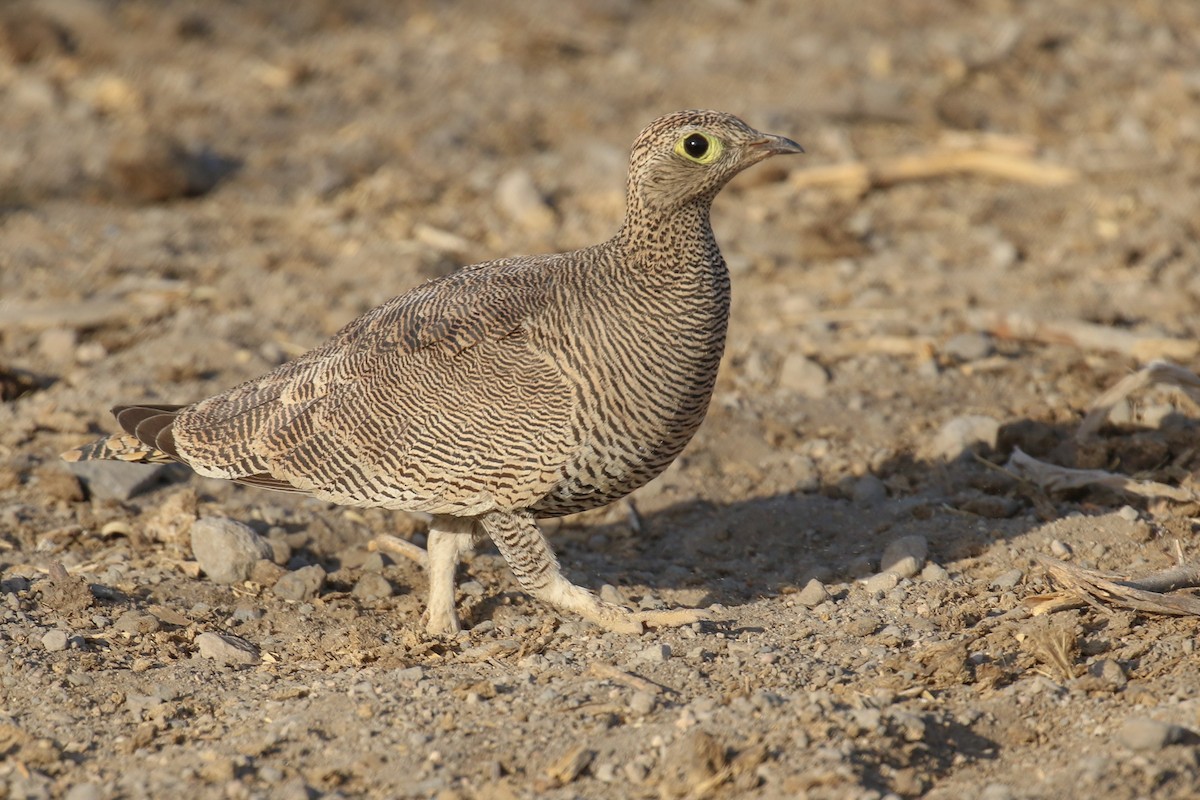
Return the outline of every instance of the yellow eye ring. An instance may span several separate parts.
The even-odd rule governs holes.
[[[681,138],[677,143],[674,149],[677,154],[693,162],[706,165],[711,163],[719,157],[724,148],[723,143],[717,138],[702,132],[695,131]]]

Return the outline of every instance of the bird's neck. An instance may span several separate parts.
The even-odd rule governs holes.
[[[677,267],[687,264],[702,266],[711,260],[711,255],[718,252],[710,221],[710,203],[698,201],[667,209],[649,208],[632,201],[627,210],[624,222],[616,238],[619,245],[628,257],[645,266]]]

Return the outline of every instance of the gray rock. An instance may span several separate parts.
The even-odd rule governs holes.
[[[63,795],[64,800],[101,800],[103,795],[100,789],[96,784],[90,783],[81,783],[75,785]]]
[[[50,652],[58,652],[66,649],[68,642],[68,636],[66,632],[58,629],[54,629],[47,632],[42,636],[41,642],[44,648]]]
[[[1052,555],[1062,560],[1070,559],[1073,553],[1072,548],[1066,543],[1058,539],[1055,539],[1050,542],[1049,548]]]
[[[991,587],[1002,591],[1014,588],[1018,585],[1023,577],[1022,570],[1014,568],[998,575],[991,583]]]
[[[807,607],[814,607],[830,599],[830,595],[824,584],[820,581],[814,578],[809,581],[795,597],[797,603]]]
[[[157,617],[147,612],[136,610],[131,610],[122,614],[113,625],[115,631],[132,635],[149,633],[159,630],[161,624]]]
[[[259,648],[246,640],[236,636],[211,632],[206,632],[196,637],[195,642],[201,657],[213,660],[223,664],[246,665],[258,665],[261,661]]]
[[[393,594],[392,586],[379,572],[365,572],[354,586],[351,593],[355,597],[367,601],[377,600],[389,597]]]
[[[910,535],[892,541],[885,549],[881,558],[880,572],[890,572],[902,578],[910,578],[918,574],[925,562],[928,551],[928,544],[924,536],[918,535]]]
[[[634,658],[635,661],[641,661],[651,663],[663,663],[670,659],[672,652],[670,646],[663,644],[656,644],[639,651]]]
[[[942,349],[943,354],[960,362],[968,362],[982,359],[993,354],[995,350],[993,340],[988,334],[980,332],[969,332],[956,335],[946,342]]]
[[[852,493],[852,501],[858,506],[874,506],[885,502],[887,498],[887,488],[883,481],[874,475],[867,474],[856,480]]]
[[[948,580],[949,574],[945,568],[938,564],[933,562],[929,562],[925,566],[921,573],[922,580],[930,582]]]
[[[503,176],[496,185],[495,199],[502,212],[518,225],[530,232],[542,232],[550,229],[556,224],[556,216],[537,187],[529,173],[523,170],[515,170]]]
[[[1160,750],[1169,745],[1178,742],[1183,736],[1184,730],[1178,726],[1146,718],[1133,718],[1126,721],[1119,730],[1117,738],[1120,743],[1132,750],[1139,751],[1151,751]]]
[[[885,592],[897,586],[901,577],[893,572],[881,572],[866,579],[863,582],[864,589],[870,594],[875,594]]]
[[[652,693],[645,691],[636,691],[630,699],[629,708],[635,713],[643,716],[651,713],[654,709],[656,702],[656,698]]]
[[[317,595],[324,583],[326,575],[325,571],[318,565],[310,565],[286,574],[275,583],[273,590],[276,595],[284,599],[296,601],[309,600]]]
[[[194,523],[191,532],[192,551],[201,568],[212,581],[225,584],[239,583],[248,579],[255,564],[259,559],[268,559],[273,555],[270,546],[249,527],[232,519],[213,517],[202,517]]]
[[[150,489],[164,481],[170,466],[165,464],[141,464],[118,461],[82,461],[68,464],[69,469],[84,484],[93,497],[126,501],[137,495]]]
[[[785,356],[779,370],[777,388],[804,397],[819,398],[827,396],[830,377],[824,367],[798,352],[791,352]]]
[[[968,451],[980,445],[994,449],[996,445],[1000,424],[996,419],[981,415],[966,415],[952,419],[945,423],[935,436],[930,445],[931,454],[935,458],[952,461],[958,458]]]

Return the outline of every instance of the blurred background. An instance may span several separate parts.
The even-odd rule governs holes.
[[[1168,774],[1192,797],[1194,766],[1154,761],[1157,777],[1129,778],[1121,750],[1080,778],[1082,719],[1120,717],[1122,700],[1076,692],[1065,715],[1058,693],[1002,694],[1042,667],[1005,632],[977,642],[974,621],[1013,609],[1040,573],[1029,552],[1075,553],[1102,570],[1175,561],[1155,532],[1169,531],[1190,553],[1200,504],[1118,508],[1137,499],[1082,490],[1053,498],[962,454],[975,448],[998,466],[1018,447],[1061,466],[1117,470],[1196,490],[1196,405],[1163,388],[1120,403],[1102,437],[1076,442],[1077,423],[1095,395],[1155,357],[1195,368],[1200,354],[1200,7],[1194,0],[994,0],[598,2],[371,2],[367,0],[10,0],[0,3],[0,562],[4,577],[46,575],[50,558],[129,599],[177,606],[172,628],[112,641],[90,670],[135,660],[191,670],[189,630],[227,626],[271,649],[284,664],[316,662],[328,674],[372,661],[408,667],[442,656],[464,682],[481,666],[456,649],[401,637],[421,612],[418,569],[389,563],[373,613],[340,613],[374,532],[419,533],[420,522],[368,510],[360,513],[160,471],[160,483],[78,481],[56,454],[114,426],[107,409],[123,401],[190,402],[262,373],[317,344],[361,312],[424,281],[488,258],[577,248],[609,238],[621,223],[628,148],[646,122],[679,108],[719,108],[804,145],[806,155],[773,160],[739,176],[717,200],[712,221],[733,275],[734,307],[725,362],[708,422],[675,467],[634,496],[642,523],[621,505],[559,533],[564,562],[578,580],[665,592],[670,603],[724,602],[741,628],[661,667],[668,683],[755,728],[774,754],[764,768],[799,779],[781,797],[825,783],[806,737],[846,746],[835,773],[879,792],[830,796],[913,796],[954,773],[949,797],[983,794],[997,747],[1009,747],[996,771],[1020,788],[1045,765],[1060,797],[1094,780],[1096,797],[1152,792]],[[229,589],[197,579],[184,533],[199,509],[251,521],[280,545],[282,565],[322,564],[338,597],[303,618],[264,590],[256,613],[231,623]],[[864,735],[855,716],[826,724],[830,707],[726,702],[748,678],[781,694],[829,685],[863,698],[888,681],[922,715],[922,675],[963,702],[924,734]],[[355,733],[331,756],[355,789],[390,794],[361,748],[382,747],[398,774],[491,780],[471,738],[441,743],[444,771],[395,728],[346,708],[309,710]],[[626,644],[538,627],[546,610],[492,599],[508,573],[485,554],[469,566],[487,587],[469,600],[494,627],[471,635],[491,648],[509,640],[620,661]],[[1127,619],[1102,646],[1159,677],[1141,685],[1173,705],[1196,692],[1186,661],[1194,631],[1153,628],[1166,649],[1138,650]],[[27,625],[91,627],[91,613],[38,604],[27,580],[0,630],[50,686],[75,652],[46,653]],[[883,548],[903,534],[929,544],[931,575],[867,594],[853,581],[875,571]],[[223,703],[212,739],[258,735],[238,674],[204,675]],[[513,695],[529,724],[509,767],[538,774],[545,741],[565,741],[561,724]],[[656,759],[644,730],[615,726],[597,766]],[[67,728],[45,715],[41,684],[25,676],[8,698],[45,737]],[[888,663],[893,651],[916,652],[939,637],[960,640],[947,669]],[[309,752],[296,743],[261,756],[262,775],[289,776]],[[813,579],[831,585],[815,620],[789,598]],[[452,701],[427,691],[416,731],[457,712]],[[75,694],[151,691],[126,671]],[[83,768],[122,774],[122,744],[113,741]],[[1056,529],[1050,519],[1104,513],[1106,523]],[[679,711],[660,698],[658,729],[670,740]],[[1025,701],[1043,714],[1033,723],[1002,721]],[[172,765],[209,769],[186,741]],[[334,772],[305,778],[313,788],[339,786]],[[576,714],[571,736],[600,724]]]

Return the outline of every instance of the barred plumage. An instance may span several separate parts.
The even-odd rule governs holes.
[[[638,136],[631,155],[626,218],[615,238],[576,252],[499,260],[468,267],[395,298],[353,321],[324,344],[266,375],[189,406],[125,406],[113,410],[125,431],[66,454],[66,458],[178,459],[202,475],[309,494],[337,503],[431,512],[429,629],[438,633],[459,629],[453,605],[453,574],[459,555],[478,535],[491,535],[525,589],[560,608],[571,609],[613,630],[640,630],[643,624],[678,624],[699,618],[699,612],[628,612],[566,582],[533,520],[594,508],[626,495],[663,471],[691,439],[706,414],[724,345],[730,300],[729,276],[709,224],[710,202],[732,176],[766,156],[802,151],[789,139],[759,133],[727,113],[687,110],[655,120]]]

